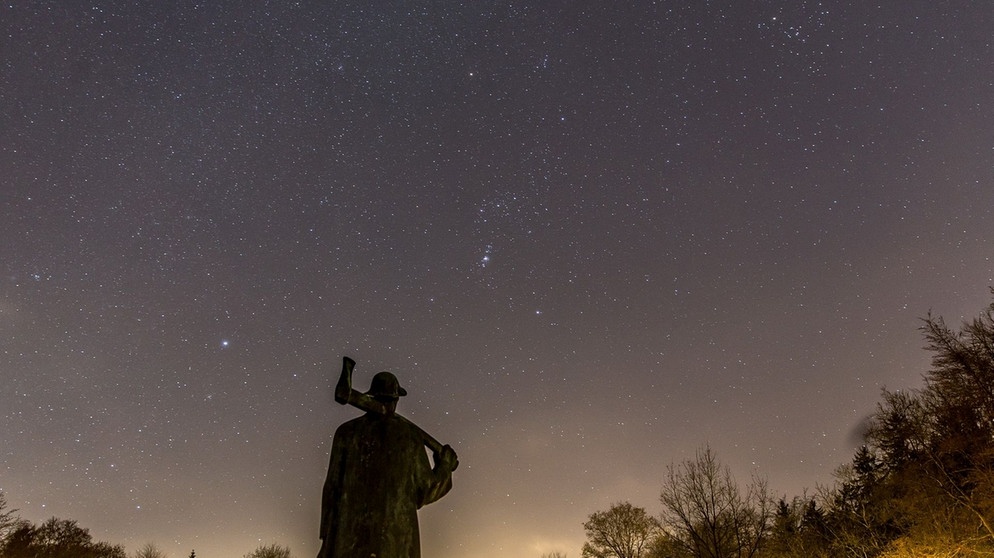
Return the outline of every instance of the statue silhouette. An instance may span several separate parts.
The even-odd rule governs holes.
[[[395,412],[399,398],[408,394],[393,374],[382,371],[373,377],[369,391],[363,394],[351,389],[351,374],[354,362],[346,356],[342,380],[336,390],[336,400],[354,405],[367,411],[365,415],[342,424],[335,432],[327,478],[323,488],[320,534],[323,542],[317,558],[420,558],[420,543],[417,510],[441,498],[452,488],[451,475],[458,465],[457,456],[451,446],[439,444],[415,425]],[[434,466],[429,461],[425,445],[432,449]]]

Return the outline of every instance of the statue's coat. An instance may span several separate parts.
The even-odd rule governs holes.
[[[451,471],[437,465],[433,471],[428,458],[422,437],[410,423],[398,416],[368,413],[363,416],[342,424],[335,433],[327,478],[323,489],[321,524],[321,533],[324,541],[319,558],[420,558],[420,546],[417,510],[445,495],[451,489]]]

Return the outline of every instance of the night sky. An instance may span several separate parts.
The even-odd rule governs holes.
[[[75,519],[97,539],[135,548],[150,541],[173,557],[238,558],[263,543],[280,542],[302,558],[317,553],[320,498],[334,428],[361,413],[332,400],[344,354],[356,358],[355,385],[363,390],[378,370],[394,371],[408,391],[398,410],[460,453],[451,494],[420,512],[425,558],[536,558],[555,550],[579,557],[586,516],[625,500],[656,514],[665,469],[708,442],[741,482],[764,474],[775,493],[791,497],[827,484],[857,446],[860,422],[875,409],[881,390],[918,387],[929,362],[918,327],[930,309],[955,326],[990,303],[994,271],[994,7],[988,2],[913,0],[884,3],[829,1],[561,2],[10,1],[0,8],[0,489],[27,520]]]

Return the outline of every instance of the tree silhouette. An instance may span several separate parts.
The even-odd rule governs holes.
[[[274,543],[272,544],[260,546],[252,552],[245,555],[245,558],[290,558],[291,556],[289,548]]]
[[[659,532],[658,520],[646,513],[645,509],[624,502],[612,505],[608,511],[591,514],[584,526],[588,541],[584,545],[582,551],[583,558],[642,558],[652,540]]]
[[[0,491],[0,550],[4,547],[6,541],[12,532],[24,524],[24,521],[17,515],[18,509],[9,509],[5,494]]]
[[[697,451],[696,457],[677,466],[670,465],[660,496],[663,507],[663,525],[672,541],[684,554],[698,558],[747,558],[757,555],[768,533],[774,513],[774,504],[764,480],[754,479],[747,487],[743,495],[728,468],[722,465],[709,445]]]
[[[78,526],[77,522],[72,520],[61,520],[53,517],[37,527],[26,522],[13,531],[5,542],[2,554],[3,558],[127,558],[123,547],[102,542],[93,542],[88,530]]]
[[[134,552],[131,558],[166,558],[166,554],[155,546],[153,543],[149,542],[144,544]]]
[[[921,329],[932,357],[922,390],[885,391],[865,436],[866,446],[858,451],[851,466],[843,470],[833,503],[826,518],[837,546],[852,551],[880,553],[884,556],[931,556],[950,548],[962,553],[994,553],[994,302],[955,332],[939,317],[928,314]]]

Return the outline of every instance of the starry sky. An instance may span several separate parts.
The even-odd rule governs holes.
[[[994,9],[989,2],[916,0],[892,2],[714,0],[697,2],[215,1],[12,1],[0,8],[0,489],[25,519],[68,518],[130,551],[150,541],[173,557],[236,558],[274,541],[305,557],[317,553],[320,491],[335,427],[360,413],[333,401],[343,355],[357,359],[354,382],[363,391],[378,370],[393,370],[410,393],[398,410],[460,453],[451,494],[420,512],[425,557],[521,558],[556,551],[579,557],[585,517],[624,500],[656,513],[665,468],[708,443],[741,482],[762,474],[776,493],[790,497],[828,483],[857,446],[859,425],[878,403],[880,390],[918,387],[930,360],[917,327],[930,310],[955,325],[987,306],[994,277]]]

